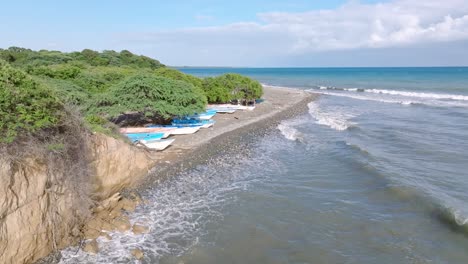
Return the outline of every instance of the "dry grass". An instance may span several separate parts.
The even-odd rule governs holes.
[[[76,110],[67,110],[67,120],[54,129],[43,130],[33,135],[20,135],[13,143],[0,145],[0,153],[2,153],[2,161],[10,163],[12,168],[27,168],[26,160],[33,160],[38,164],[45,164],[47,169],[47,179],[45,192],[47,199],[47,216],[43,221],[47,224],[55,249],[65,239],[72,237],[79,237],[81,226],[90,216],[90,208],[92,207],[90,178],[91,174],[88,146],[89,132],[82,123],[82,119]]]

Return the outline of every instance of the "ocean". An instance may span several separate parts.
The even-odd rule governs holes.
[[[93,257],[70,250],[63,251],[62,263],[134,263],[128,256],[128,248],[140,247],[147,256],[143,263],[437,263],[468,263],[468,67],[446,68],[281,68],[267,69],[245,68],[180,68],[183,72],[203,77],[230,72],[245,74],[267,85],[296,88],[320,94],[319,99],[309,104],[307,113],[283,122],[275,129],[263,136],[248,139],[248,151],[220,157],[213,161],[182,173],[143,194],[150,203],[140,208],[130,217],[134,220],[150,224],[152,232],[144,236],[134,236],[128,233],[118,234]]]

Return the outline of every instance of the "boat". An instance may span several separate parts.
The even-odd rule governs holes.
[[[235,112],[236,112],[237,109],[232,108],[220,107],[215,107],[217,108],[212,108],[212,110],[216,110],[218,114],[219,113],[226,113],[231,114]]]
[[[210,109],[203,113],[196,114],[188,116],[186,117],[192,119],[204,120],[208,120],[212,118],[217,112],[215,109]]]
[[[212,104],[207,106],[211,109],[217,110],[220,109],[228,109],[243,110],[247,110],[251,111],[255,109],[255,107],[254,105],[250,106],[246,106],[238,104]]]
[[[172,125],[174,126],[183,127],[195,127],[208,128],[214,125],[215,121],[213,120],[202,120],[186,118],[176,118],[178,119],[173,119]]]
[[[197,132],[201,127],[200,126],[186,127],[179,126],[175,126],[169,125],[171,126],[149,126],[149,128],[157,128],[170,129],[170,134],[173,135],[180,135],[193,134]]]
[[[174,142],[175,139],[161,139],[157,140],[141,140],[136,143],[139,144],[146,146],[148,148],[156,150],[161,151],[165,149]]]
[[[122,128],[120,129],[120,133],[153,133],[157,132],[164,133],[168,132],[170,133],[172,129],[171,128],[161,127],[125,127],[127,128]]]
[[[154,133],[127,133],[125,134],[132,142],[144,140],[150,140],[161,139],[169,136],[170,134],[167,132],[158,132]]]

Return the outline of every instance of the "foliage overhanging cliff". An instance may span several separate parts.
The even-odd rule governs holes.
[[[51,129],[59,125],[65,109],[73,109],[83,117],[83,123],[91,130],[115,135],[115,125],[136,125],[153,122],[166,122],[175,116],[191,114],[203,111],[207,103],[224,103],[237,99],[256,99],[262,95],[262,86],[256,81],[238,74],[226,74],[221,76],[201,79],[167,67],[158,61],[145,56],[136,55],[126,50],[120,52],[112,51],[97,52],[87,49],[80,52],[68,53],[44,50],[36,51],[23,48],[11,47],[7,49],[0,49],[1,75],[3,79],[0,111],[11,114],[2,119],[0,134],[7,135],[5,141],[11,142],[19,134],[32,133],[45,128]],[[26,115],[18,119],[11,118],[15,113]],[[18,78],[24,81],[12,82],[6,78]],[[121,118],[130,115],[132,118]],[[12,105],[16,105],[14,110]]]

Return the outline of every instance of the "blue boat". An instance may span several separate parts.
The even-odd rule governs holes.
[[[210,109],[203,113],[196,114],[188,116],[185,118],[191,119],[204,120],[208,120],[212,118],[217,112],[218,111]]]
[[[214,120],[203,120],[187,118],[182,118],[178,119],[173,119],[172,125],[174,126],[185,127],[196,127],[207,128],[213,126],[215,122]]]
[[[167,136],[169,134],[167,133],[161,133],[157,132],[159,133],[132,133],[124,134],[133,142],[143,140],[154,140],[161,139]]]

